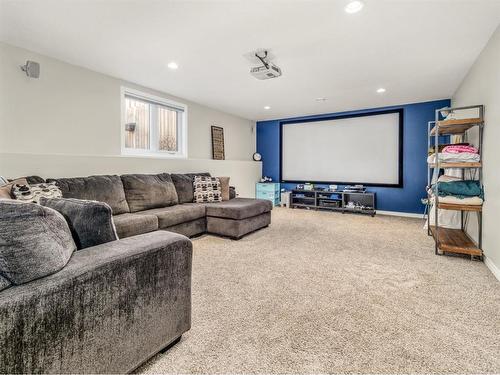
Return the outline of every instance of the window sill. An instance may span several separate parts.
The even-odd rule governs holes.
[[[184,154],[180,154],[158,153],[142,153],[126,152],[122,152],[121,157],[132,158],[141,158],[162,159],[186,159],[189,157],[188,156]]]

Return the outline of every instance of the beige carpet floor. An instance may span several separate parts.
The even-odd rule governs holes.
[[[500,373],[500,284],[482,262],[454,257],[434,255],[433,242],[425,233],[420,220],[383,216],[371,217],[314,211],[274,209],[271,226],[237,241],[207,235],[194,240],[192,329],[184,335],[179,343],[166,353],[158,355],[137,371],[146,373]]]

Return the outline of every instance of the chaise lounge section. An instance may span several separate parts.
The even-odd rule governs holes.
[[[207,232],[229,237],[235,239],[239,239],[248,234],[257,230],[268,226],[271,222],[271,217],[272,203],[267,200],[242,198],[238,198],[220,203],[206,205],[207,223]]]

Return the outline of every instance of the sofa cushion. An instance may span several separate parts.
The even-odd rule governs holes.
[[[87,200],[93,200],[107,203],[113,211],[114,215],[129,212],[129,208],[126,200],[122,182],[119,176],[113,175],[101,175],[99,176],[80,177],[72,178],[47,179],[47,182],[56,182],[56,184],[61,190],[64,198],[73,198]]]
[[[19,285],[48,275],[57,272],[66,265],[76,248],[67,223],[63,216],[55,210],[30,203],[21,203],[16,201],[4,200],[0,202],[0,220],[2,224],[0,228],[0,274],[14,284]]]
[[[68,224],[74,240],[78,249],[82,249],[114,241],[118,239],[112,217],[112,211],[109,205],[103,202],[83,200],[68,198],[41,198],[40,203],[44,206],[54,209],[63,215]]]
[[[212,217],[229,218],[238,220],[259,215],[272,210],[272,205],[271,201],[261,199],[241,198],[236,198],[231,200],[218,203],[212,203],[206,204],[207,216]]]
[[[178,203],[178,197],[175,187],[169,174],[164,173],[160,174],[137,174],[121,175],[126,197],[131,212],[137,212],[155,208],[171,206]]]
[[[178,197],[179,203],[188,203],[193,202],[194,193],[193,186],[193,179],[191,176],[184,174],[171,174],[172,180],[175,186]]]
[[[117,234],[120,239],[150,232],[158,230],[158,218],[154,215],[143,215],[128,213],[113,216],[113,220],[116,230]]]
[[[181,234],[187,237],[193,237],[201,234],[206,233],[207,229],[206,221],[206,217],[201,218],[179,224],[163,229],[166,231]]]
[[[184,204],[138,212],[137,215],[155,215],[158,219],[158,226],[161,230],[172,226],[205,217],[206,213],[205,205],[194,203],[187,203]]]

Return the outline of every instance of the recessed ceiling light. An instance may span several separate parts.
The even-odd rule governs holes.
[[[377,93],[385,93],[386,91],[386,89],[384,88],[379,88],[378,90],[377,88]]]
[[[174,70],[178,69],[178,64],[176,62],[172,61],[173,62],[169,62],[167,65],[168,68]]]
[[[347,13],[351,14],[359,12],[364,6],[364,3],[360,0],[353,0],[355,1],[350,1],[344,8]]]
[[[265,111],[266,110],[268,110],[272,107],[268,106],[264,106]]]
[[[317,102],[323,102],[327,101],[327,98],[323,97],[319,97],[315,99]]]

